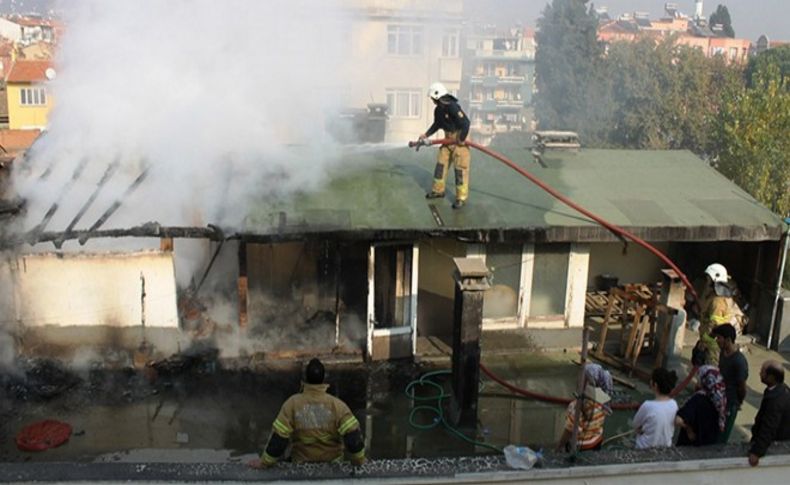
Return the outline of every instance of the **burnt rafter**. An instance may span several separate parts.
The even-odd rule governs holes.
[[[226,236],[218,226],[211,224],[205,227],[185,226],[163,226],[155,222],[149,222],[144,224],[128,228],[100,230],[80,230],[68,232],[56,232],[52,231],[37,233],[30,233],[13,238],[6,239],[0,243],[0,248],[9,249],[24,244],[35,244],[39,243],[72,240],[79,240],[83,245],[88,239],[134,237],[171,238],[198,238],[216,241],[222,241],[235,238],[237,236]]]

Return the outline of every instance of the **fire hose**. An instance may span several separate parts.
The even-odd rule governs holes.
[[[695,301],[698,301],[698,296],[691,282],[682,270],[664,253],[643,239],[587,210],[512,161],[503,155],[488,148],[466,139],[464,144],[478,150],[508,166],[566,205],[589,218],[610,231],[619,237],[628,239],[652,253],[676,272],[679,277],[689,290]],[[514,386],[497,376],[480,363],[481,370],[490,378],[504,387],[517,394],[543,401],[564,404],[569,403],[573,399],[546,395],[534,392]],[[418,151],[422,147],[434,145],[446,145],[457,144],[457,140],[449,139],[441,139],[435,140],[421,139],[416,141],[409,142],[408,146]],[[689,384],[696,372],[695,366],[680,384],[672,391],[671,396],[675,396]],[[628,403],[613,403],[611,407],[615,409],[637,409],[641,403],[632,402]]]

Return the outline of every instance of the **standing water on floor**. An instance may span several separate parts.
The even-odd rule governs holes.
[[[9,377],[0,380],[5,394],[0,400],[0,462],[39,461],[82,461],[107,460],[107,454],[144,449],[187,450],[227,450],[230,457],[260,452],[271,432],[271,424],[284,400],[300,388],[300,372],[298,363],[288,367],[257,371],[219,369],[215,363],[195,365],[168,376],[165,368],[154,378],[132,370],[116,371],[95,370],[83,375],[71,375],[70,384],[55,392],[49,387]],[[412,401],[404,392],[408,383],[432,369],[408,363],[383,363],[340,367],[328,365],[327,381],[331,392],[345,401],[360,421],[365,437],[368,456],[374,459],[414,457],[442,457],[490,454],[491,450],[463,441],[438,424],[433,429],[417,429],[408,422],[412,408],[427,403]],[[565,407],[516,397],[483,376],[481,383],[477,429],[461,429],[469,437],[501,448],[511,443],[528,445],[537,449],[553,446],[562,430]],[[572,396],[579,367],[531,356],[527,366],[523,357],[516,361],[501,360],[491,364],[494,370],[516,385],[547,394]],[[13,437],[23,426],[42,419],[57,419],[71,424],[75,433],[65,445],[40,453],[21,452],[16,448]],[[607,420],[606,435],[610,436],[625,431],[633,412],[617,412]],[[435,424],[436,416],[429,412],[417,411],[412,420],[419,425]],[[435,395],[435,388],[417,388],[417,396]],[[436,380],[449,392],[449,376],[438,376]],[[164,452],[149,461],[169,461]]]

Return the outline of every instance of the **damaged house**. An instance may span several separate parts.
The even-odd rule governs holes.
[[[1,268],[7,332],[13,336],[18,352],[71,352],[79,346],[137,349],[146,342],[150,352],[167,355],[201,341],[217,346],[225,357],[249,356],[284,357],[306,354],[338,354],[379,360],[414,356],[420,337],[450,338],[453,329],[454,257],[482,258],[490,272],[490,288],[484,295],[483,331],[524,333],[540,346],[576,345],[585,319],[585,294],[596,287],[602,274],[621,283],[661,281],[662,262],[641,248],[624,241],[566,206],[494,160],[476,152],[472,166],[470,203],[462,210],[452,210],[450,198],[426,201],[424,194],[431,184],[434,154],[403,149],[347,152],[319,190],[287,195],[261,193],[249,196],[241,228],[224,227],[221,217],[188,227],[155,223],[156,207],[140,211],[147,189],[145,179],[133,173],[116,174],[119,197],[103,197],[107,180],[93,181],[94,194],[65,189],[56,204],[39,208],[42,220],[21,238],[5,232],[6,241],[16,238],[18,252],[6,251]],[[547,150],[540,154],[517,145],[493,147],[584,207],[663,249],[692,279],[714,261],[728,266],[747,303],[753,331],[765,339],[769,330],[784,224],[779,218],[694,155],[687,151]],[[124,209],[138,211],[137,223],[115,228],[111,223]],[[52,214],[63,211],[59,226]]]

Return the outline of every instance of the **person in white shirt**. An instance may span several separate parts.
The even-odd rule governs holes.
[[[655,399],[645,401],[638,410],[633,420],[633,425],[636,432],[636,449],[642,449],[664,447],[671,447],[674,430],[674,422],[678,407],[676,401],[669,396],[678,380],[675,371],[669,371],[663,368],[657,368],[652,373],[650,385],[655,395]]]

